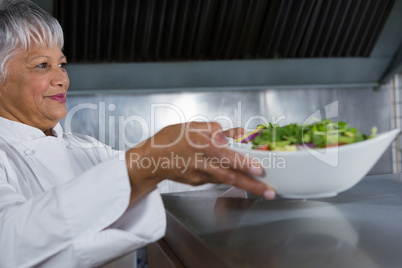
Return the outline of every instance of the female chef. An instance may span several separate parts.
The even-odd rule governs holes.
[[[194,185],[209,183],[223,183],[233,185],[267,198],[273,198],[275,194],[271,188],[251,178],[262,174],[261,166],[245,158],[245,165],[236,165],[234,152],[226,148],[226,138],[218,123],[190,123],[168,126],[138,146],[123,153],[123,158],[119,158],[117,152],[105,145],[88,148],[88,144],[97,144],[93,138],[83,135],[64,133],[59,122],[66,114],[66,94],[70,83],[66,69],[66,57],[62,54],[63,32],[57,20],[27,0],[0,0],[0,253],[0,267],[92,267],[101,265],[163,237],[166,225],[164,208],[157,186],[164,179]],[[169,158],[171,153],[188,161],[189,165],[185,170],[179,167],[167,169],[140,166],[137,159]],[[212,164],[211,159],[225,160],[217,163]],[[199,164],[200,156],[204,164]]]

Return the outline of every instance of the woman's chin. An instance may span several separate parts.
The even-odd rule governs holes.
[[[66,117],[66,109],[62,109],[54,111],[46,117],[55,124],[53,125],[55,125],[61,120]]]

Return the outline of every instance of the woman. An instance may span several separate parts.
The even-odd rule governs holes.
[[[95,144],[92,137],[62,132],[59,122],[66,114],[66,93],[70,84],[66,69],[66,59],[61,50],[63,46],[63,35],[60,25],[55,19],[28,0],[0,0],[0,249],[1,253],[0,267],[89,267],[98,266],[163,237],[166,225],[163,205],[157,187],[165,179],[192,185],[199,185],[207,183],[227,183],[268,198],[274,198],[273,190],[249,176],[262,174],[262,168],[248,159],[241,165],[236,165],[234,152],[226,148],[226,137],[217,123],[191,123],[169,126],[138,146],[123,153],[123,157],[106,145],[88,147],[88,143]],[[141,165],[139,159],[168,159],[173,154],[189,163],[185,169],[179,166],[167,169]],[[225,133],[233,137],[236,133],[236,129]]]

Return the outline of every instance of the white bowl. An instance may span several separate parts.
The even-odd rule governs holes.
[[[232,149],[254,160],[258,160],[265,169],[265,173],[263,177],[255,177],[274,188],[280,196],[288,198],[318,198],[331,197],[352,187],[360,181],[372,168],[395,138],[399,133],[400,129],[395,129],[390,131],[378,134],[375,138],[352,144],[316,150],[306,147],[306,150],[293,152],[265,151],[253,150],[243,145],[233,144]]]

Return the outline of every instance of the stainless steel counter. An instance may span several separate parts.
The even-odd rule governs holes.
[[[222,187],[212,190],[170,194],[163,195],[168,221],[167,233],[162,243],[169,248],[183,266],[188,267],[337,267],[368,267],[402,267],[402,175],[386,175],[368,176],[351,189],[332,198],[308,200],[293,200],[277,198],[273,200],[264,200],[256,196],[250,196],[239,190]]]

